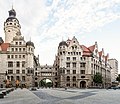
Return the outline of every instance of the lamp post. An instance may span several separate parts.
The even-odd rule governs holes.
[[[65,87],[65,77],[64,79],[65,74],[65,70],[66,68],[65,67],[61,67],[60,70],[60,83],[61,81],[60,85],[62,85],[62,87],[66,88]]]
[[[8,78],[7,80],[7,76],[8,74],[6,70],[5,75],[5,83],[7,88],[9,84]]]

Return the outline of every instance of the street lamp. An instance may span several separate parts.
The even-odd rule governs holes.
[[[65,67],[61,67],[60,70],[60,79],[61,85],[63,85],[64,88],[65,86],[65,77],[64,79],[65,74],[65,70],[66,68]],[[63,82],[64,83],[62,83],[62,82]]]

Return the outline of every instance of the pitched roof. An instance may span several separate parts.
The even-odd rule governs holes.
[[[82,45],[80,45],[83,50],[83,56],[91,56],[91,52],[86,46]]]
[[[87,48],[90,49],[91,52],[93,52],[95,48],[95,45],[93,45]]]
[[[7,51],[7,48],[11,45],[8,43],[4,43],[0,45],[1,47],[2,52],[3,51]]]
[[[90,52],[90,51],[86,46],[82,45],[80,45],[84,52]]]

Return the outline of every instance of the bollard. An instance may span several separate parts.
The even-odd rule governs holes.
[[[3,98],[4,98],[4,94],[2,93],[0,93],[0,99]]]
[[[5,95],[4,96],[7,94],[6,91],[1,92]]]

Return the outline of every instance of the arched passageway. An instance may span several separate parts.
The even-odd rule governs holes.
[[[86,82],[85,81],[81,81],[80,84],[80,88],[86,88]]]
[[[50,87],[48,88],[52,87],[53,87],[53,81],[49,79],[45,78],[46,79],[42,79],[39,83],[39,87],[47,87],[45,88]]]

